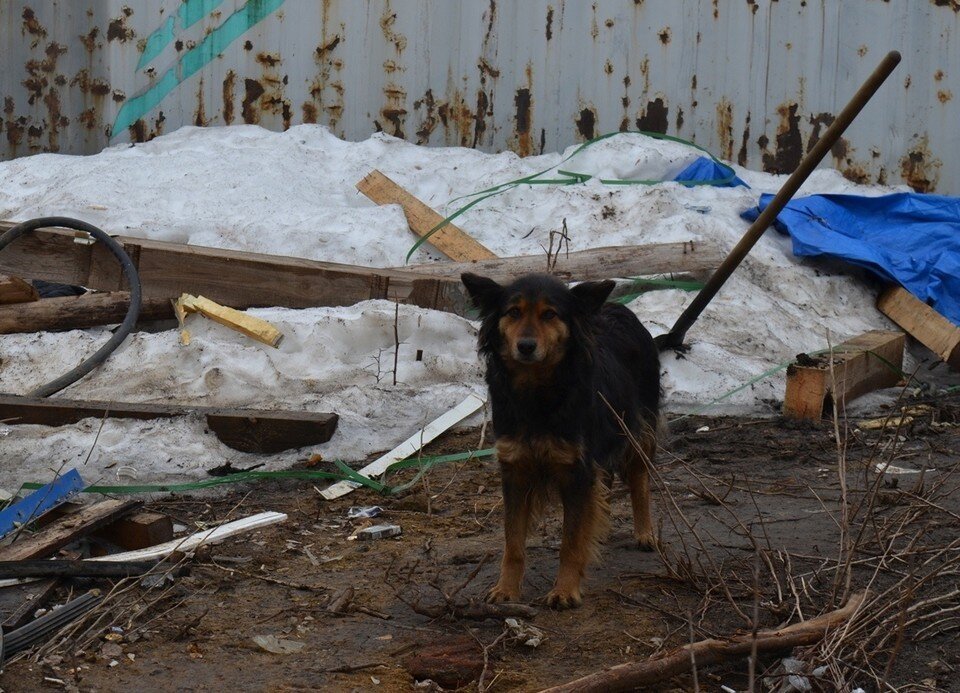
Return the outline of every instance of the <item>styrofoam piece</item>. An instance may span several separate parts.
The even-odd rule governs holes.
[[[461,403],[438,418],[389,452],[363,468],[357,473],[368,478],[381,474],[392,464],[410,457],[427,444],[451,427],[480,409],[487,400],[472,392]],[[321,491],[321,495],[329,501],[347,494],[360,487],[359,483],[351,481],[340,481]]]

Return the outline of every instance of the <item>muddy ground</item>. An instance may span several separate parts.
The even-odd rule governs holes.
[[[633,548],[628,497],[620,484],[612,492],[613,529],[600,563],[589,570],[582,608],[557,613],[538,604],[551,586],[558,562],[559,517],[552,512],[531,535],[523,600],[538,613],[524,622],[541,631],[538,648],[505,633],[504,620],[476,621],[416,614],[410,604],[436,605],[460,586],[454,600],[481,599],[496,577],[501,541],[499,480],[491,458],[435,467],[405,494],[383,497],[365,488],[335,502],[324,501],[310,482],[268,483],[237,488],[216,499],[184,496],[153,499],[147,506],[189,527],[271,509],[289,514],[286,522],[205,550],[187,563],[189,573],[160,588],[133,587],[127,607],[113,610],[84,640],[73,639],[18,658],[0,678],[3,690],[332,690],[407,691],[415,685],[416,655],[438,648],[453,652],[466,688],[476,691],[480,674],[489,690],[539,690],[618,663],[635,662],[688,641],[744,631],[756,609],[761,630],[813,616],[867,585],[878,598],[846,638],[834,639],[829,659],[816,647],[795,652],[809,671],[825,662],[833,666],[819,678],[806,676],[814,690],[836,690],[844,680],[874,691],[886,685],[904,690],[960,690],[960,648],[954,642],[957,619],[957,541],[960,496],[955,492],[960,451],[960,397],[919,398],[898,430],[896,415],[882,432],[840,422],[846,447],[848,531],[842,541],[840,460],[832,422],[801,426],[778,419],[688,418],[672,422],[668,450],[660,455],[655,512],[660,524],[662,553],[644,553]],[[401,537],[365,542],[348,539],[366,521],[347,520],[348,506],[376,504],[384,508],[383,520],[402,526]],[[742,658],[696,672],[701,690],[748,689],[748,663]],[[430,453],[475,450],[480,431],[449,434],[428,449]],[[768,687],[786,685],[780,656],[763,656],[757,669]],[[257,635],[273,635],[303,644],[299,652],[273,655],[253,642]],[[327,612],[329,601],[350,586],[355,595],[343,615]],[[924,473],[878,475],[870,468],[879,460]],[[693,678],[687,674],[658,685],[659,690],[693,690]],[[844,566],[837,559],[850,555],[848,591]],[[147,602],[151,608],[129,620]],[[107,625],[119,627],[107,640]]]

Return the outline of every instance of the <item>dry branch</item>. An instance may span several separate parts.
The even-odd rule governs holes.
[[[543,693],[574,693],[624,691],[659,683],[690,670],[692,660],[700,667],[748,655],[753,651],[761,653],[791,649],[795,647],[814,644],[822,639],[827,631],[849,620],[864,601],[865,593],[859,593],[852,596],[846,605],[840,609],[774,631],[758,631],[754,639],[752,634],[736,635],[724,640],[710,639],[679,647],[644,661],[617,665],[556,687],[546,689]]]

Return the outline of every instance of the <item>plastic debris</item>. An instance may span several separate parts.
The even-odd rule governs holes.
[[[402,533],[401,527],[397,525],[387,524],[381,524],[366,528],[357,532],[356,536],[358,540],[366,540],[381,539],[398,536]]]
[[[363,507],[357,506],[351,506],[347,512],[347,517],[350,519],[365,518],[372,518],[381,515],[383,511],[382,507],[378,506],[367,506]]]
[[[528,647],[537,648],[543,641],[545,636],[543,631],[519,619],[513,618],[508,618],[504,621],[514,639],[519,642]]]
[[[274,654],[290,654],[299,652],[305,647],[305,643],[301,642],[278,638],[274,635],[259,635],[253,637],[254,642],[263,649]]]

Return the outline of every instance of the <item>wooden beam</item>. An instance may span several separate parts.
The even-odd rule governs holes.
[[[0,549],[0,561],[15,561],[42,558],[51,555],[61,548],[81,538],[116,519],[132,509],[140,505],[140,501],[108,499],[85,507],[76,513],[65,516],[36,534],[25,536],[21,536],[20,540]]]
[[[956,370],[960,370],[960,328],[931,307],[917,298],[904,288],[897,286],[885,291],[878,300],[877,308],[912,336]]]
[[[29,283],[18,277],[0,274],[0,305],[14,304],[37,301],[39,297],[37,290]]]
[[[378,205],[397,204],[401,206],[412,231],[420,237],[424,236],[439,223],[443,221],[443,217],[378,170],[373,170],[370,174],[356,184],[358,190]],[[452,223],[440,229],[427,239],[429,243],[453,260],[458,261],[482,260],[496,258],[495,254]]]
[[[0,334],[22,333],[79,329],[122,322],[129,307],[129,291],[116,291],[101,293],[90,293],[79,296],[48,298],[33,302],[8,305],[0,305]],[[170,300],[154,298],[142,301],[139,321],[171,319],[175,316]]]
[[[829,353],[803,359],[803,363],[795,363],[788,367],[786,389],[783,412],[786,418],[820,420],[826,406],[836,402],[848,402],[873,390],[896,385],[901,379],[905,335],[899,332],[871,331],[858,336],[834,347],[832,376]]]
[[[394,300],[423,307],[464,314],[470,307],[469,299],[458,280],[417,274],[406,270],[378,269],[274,255],[218,249],[119,236],[115,239],[123,245],[139,272],[144,299],[175,299],[184,293],[201,294],[217,302],[239,309],[276,306],[299,308],[322,306],[345,306],[372,299]],[[45,228],[22,237],[0,252],[0,271],[23,277],[84,286],[102,291],[127,291],[118,263],[102,244],[77,244],[71,231]],[[15,224],[0,222],[0,234]]]
[[[337,414],[300,411],[273,411],[168,405],[64,400],[59,398],[36,398],[7,395],[0,395],[0,420],[6,420],[7,425],[26,424],[57,426],[71,424],[86,418],[119,418],[152,419],[199,414],[205,416],[207,425],[225,445],[244,452],[271,453],[323,443],[330,439],[336,429],[338,418]]]
[[[579,281],[680,272],[706,272],[715,270],[725,257],[724,251],[712,242],[688,241],[680,243],[668,243],[639,246],[611,246],[571,252],[557,256],[555,266],[549,273],[567,281]],[[524,274],[535,272],[543,273],[548,271],[546,254],[539,254],[465,262],[442,262],[419,264],[401,268],[422,275],[457,278],[464,272],[473,272],[503,282]]]

